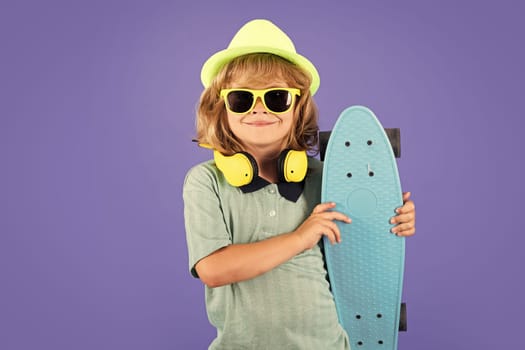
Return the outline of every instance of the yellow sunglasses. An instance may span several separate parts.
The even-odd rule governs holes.
[[[296,88],[271,88],[267,89],[258,90],[248,89],[222,89],[219,97],[224,98],[227,109],[231,112],[237,114],[245,114],[252,111],[256,104],[257,98],[260,98],[265,108],[272,113],[277,114],[287,113],[294,104],[297,96],[301,94],[300,90]]]

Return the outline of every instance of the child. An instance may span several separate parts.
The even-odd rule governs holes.
[[[305,154],[316,150],[318,139],[317,110],[312,97],[319,85],[319,77],[316,69],[307,59],[297,53],[289,37],[268,20],[254,20],[242,27],[226,49],[215,54],[204,64],[201,75],[205,89],[200,100],[197,119],[197,135],[199,142],[214,150],[214,160],[197,165],[188,172],[184,185],[185,221],[191,273],[205,284],[206,307],[210,322],[217,328],[217,336],[208,349],[350,349],[348,337],[338,321],[334,302],[327,279],[319,240],[325,235],[334,245],[343,239],[335,221],[351,225],[351,219],[337,210],[334,203],[319,203],[323,163]],[[404,237],[414,234],[415,209],[406,192],[403,205],[391,221],[397,224],[392,232]]]

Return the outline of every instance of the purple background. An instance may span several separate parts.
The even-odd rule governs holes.
[[[247,4],[243,1],[81,1],[12,1],[0,4],[0,156],[0,348],[7,350],[32,349],[204,349],[215,334],[205,315],[202,285],[188,274],[181,194],[183,177],[190,166],[210,157],[210,153],[192,144],[195,106],[202,88],[199,77],[201,65],[212,53],[225,48],[242,23],[254,18],[269,18],[291,35],[299,52],[311,59],[321,72],[321,88],[316,96],[323,130],[330,130],[341,110],[360,103],[373,109],[385,126],[402,129],[402,158],[398,161],[404,189],[412,191],[417,207],[417,236],[408,239],[404,299],[408,302],[409,332],[400,335],[400,349],[522,348],[525,302],[522,216],[524,189],[520,174],[523,169],[523,100],[525,67],[523,9],[520,1],[379,1],[314,2],[269,0]]]

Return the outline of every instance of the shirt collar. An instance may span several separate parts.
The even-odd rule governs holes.
[[[281,182],[277,183],[278,190],[281,196],[292,202],[296,202],[302,193],[304,188],[304,180],[300,182]],[[243,193],[249,193],[254,192],[266,186],[272,184],[261,177],[257,176],[250,184],[239,187]]]

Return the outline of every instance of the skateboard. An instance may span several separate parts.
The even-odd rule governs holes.
[[[395,209],[402,205],[402,194],[394,151],[399,155],[399,129],[389,131],[390,138],[372,111],[364,106],[352,106],[342,112],[329,136],[325,152],[321,145],[324,162],[322,189],[322,202],[332,201],[336,203],[335,209],[350,216],[352,224],[337,223],[341,232],[342,243],[331,245],[326,236],[323,243],[328,275],[340,322],[348,334],[352,349],[372,349],[397,350],[398,330],[406,330],[406,307],[401,301],[404,267],[405,239],[391,233],[390,218],[395,215]]]

